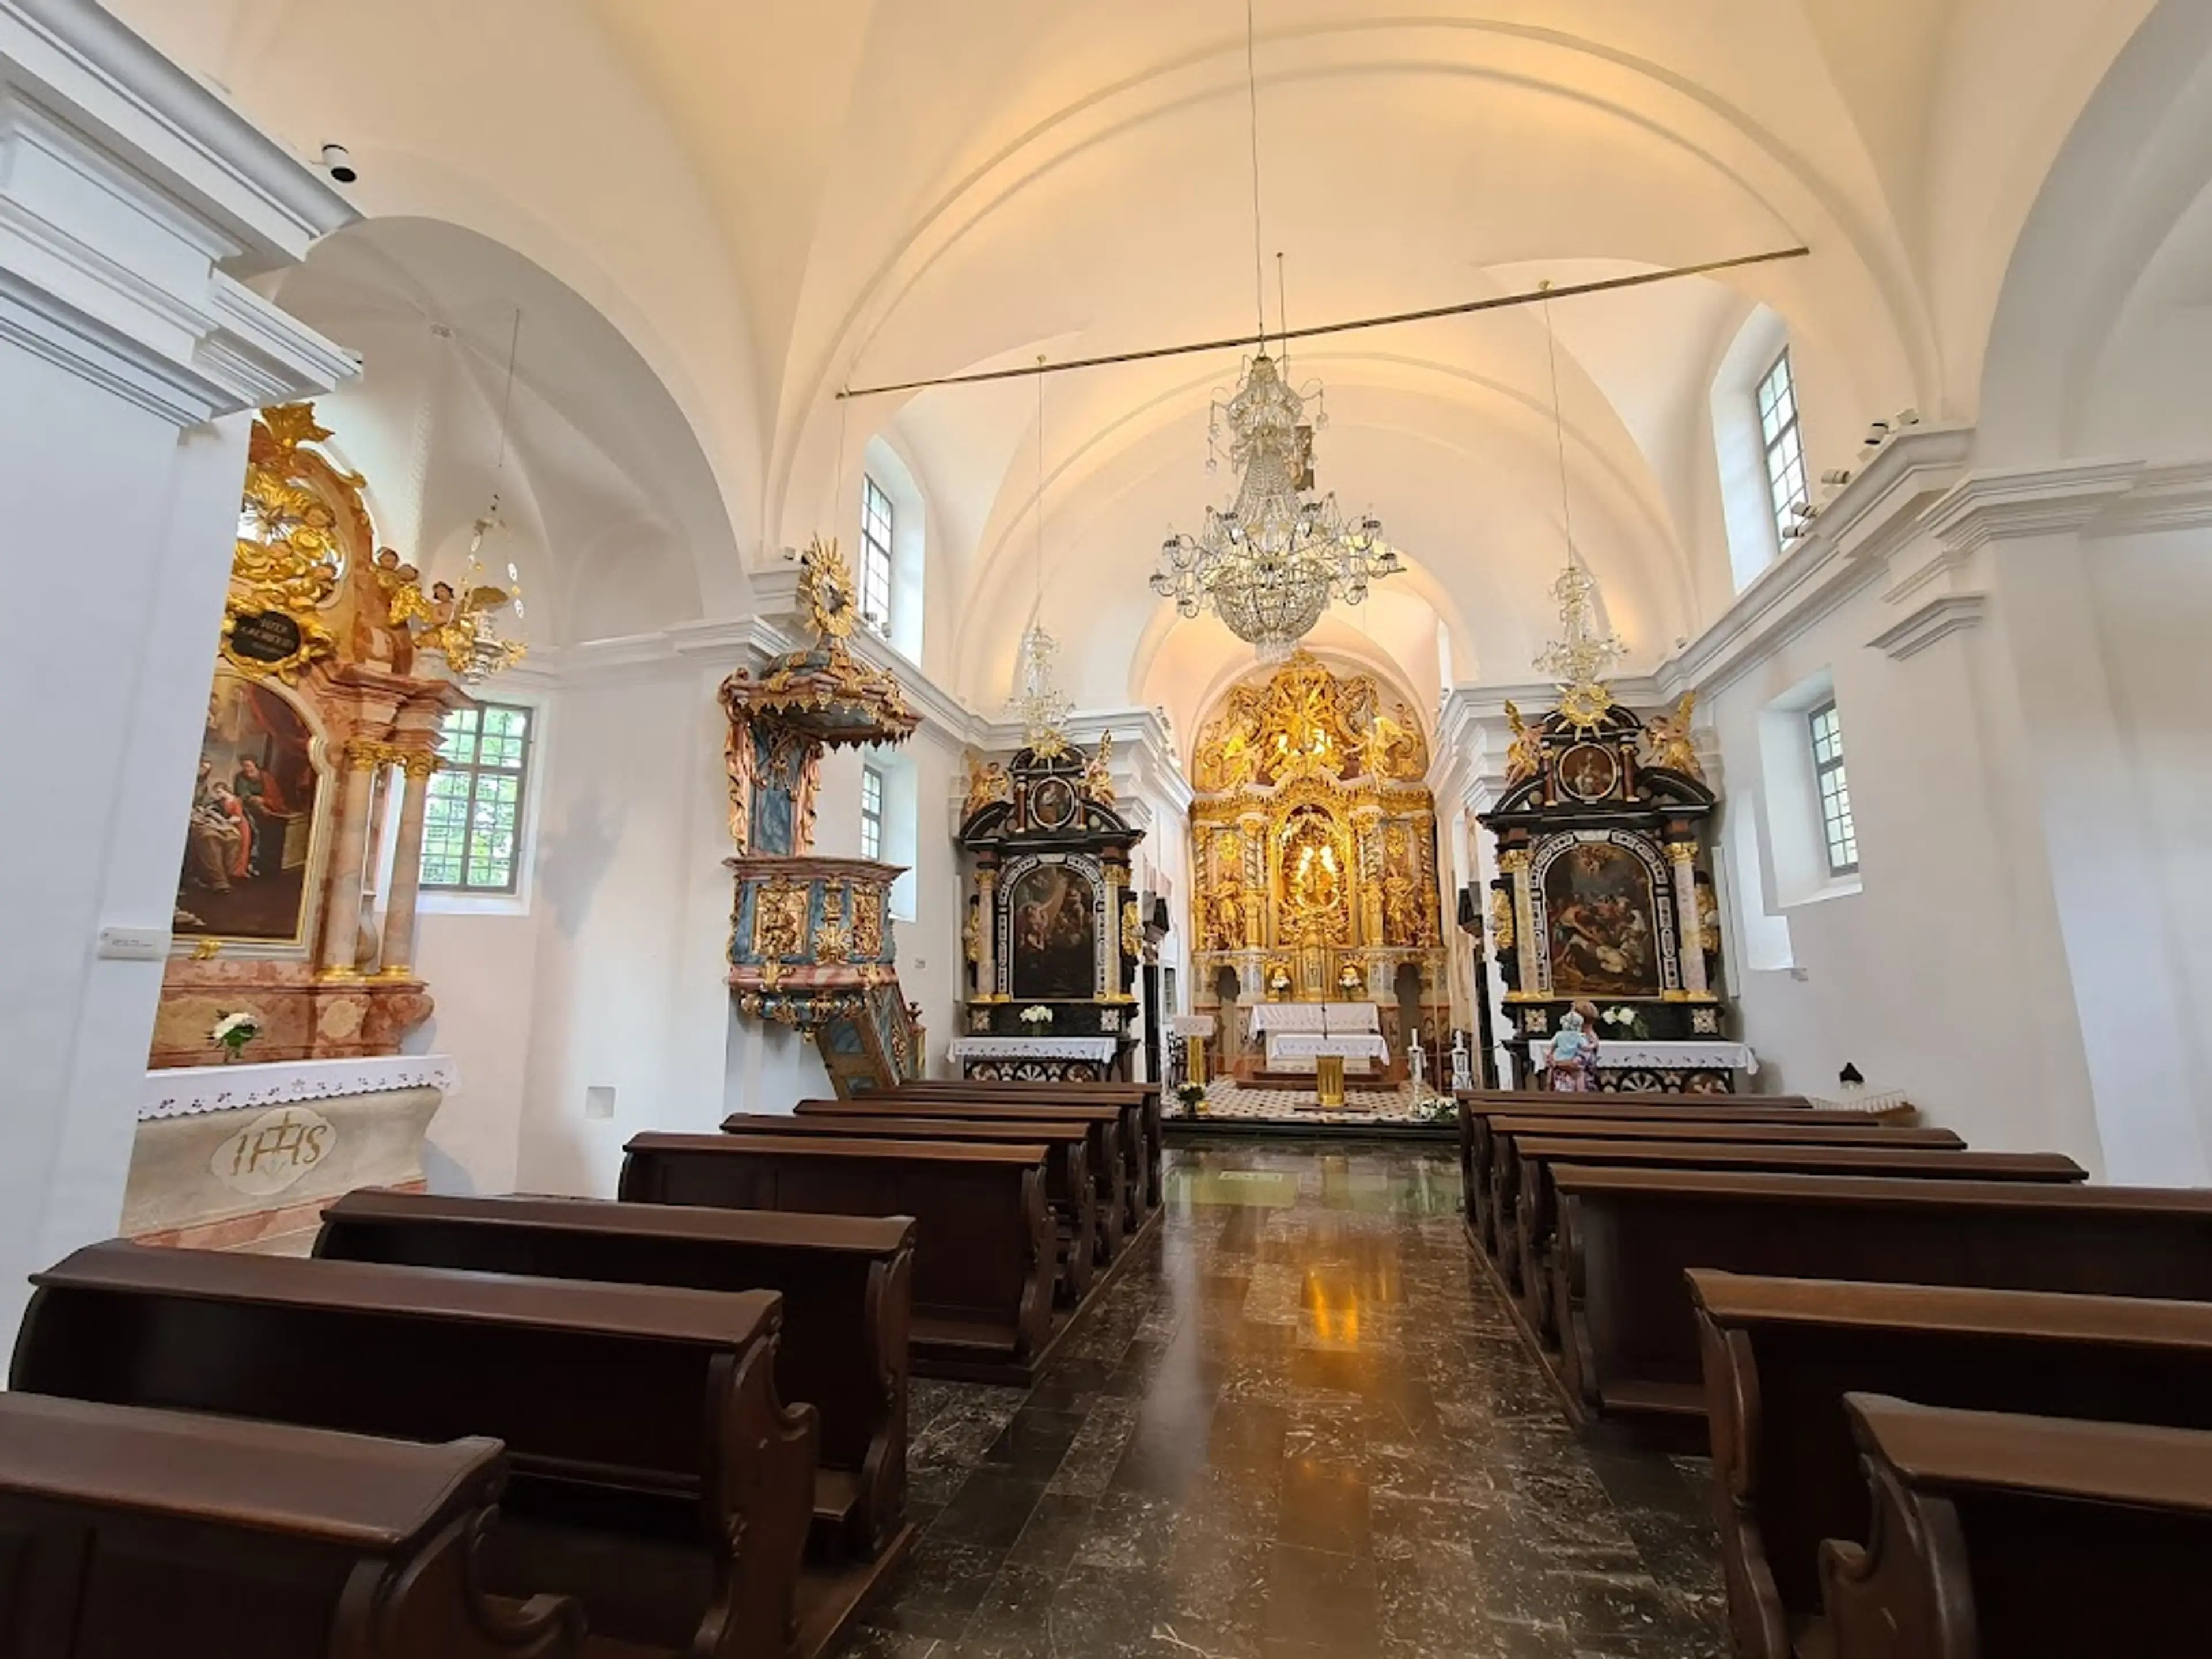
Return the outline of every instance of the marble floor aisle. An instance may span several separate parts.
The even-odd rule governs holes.
[[[1721,1589],[1701,1466],[1577,1438],[1468,1251],[1459,1221],[1456,1165],[1448,1152],[1273,1145],[1170,1151],[1165,1223],[1030,1391],[917,1382],[909,1460],[913,1510],[924,1528],[911,1561],[847,1651],[866,1659],[1695,1659],[1723,1653]]]

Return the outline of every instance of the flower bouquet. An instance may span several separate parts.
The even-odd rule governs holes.
[[[210,1040],[225,1049],[227,1061],[234,1061],[239,1059],[245,1047],[261,1034],[260,1017],[248,1010],[222,1014],[210,1032]]]
[[[1051,1024],[1054,1018],[1054,1011],[1047,1006],[1037,1005],[1023,1009],[1018,1016],[1018,1021],[1033,1033],[1041,1031]]]
[[[1649,1036],[1649,1029],[1640,1012],[1624,1006],[1616,1006],[1600,1012],[1599,1022],[1606,1029],[1603,1034],[1624,1040],[1641,1040]]]
[[[1184,1084],[1176,1089],[1176,1097],[1182,1106],[1186,1115],[1194,1116],[1205,1115],[1208,1091],[1205,1085],[1193,1082]]]

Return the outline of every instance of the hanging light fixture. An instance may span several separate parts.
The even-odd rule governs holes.
[[[1559,604],[1562,635],[1538,656],[1534,665],[1553,678],[1560,695],[1560,711],[1579,730],[1595,726],[1612,706],[1613,697],[1604,677],[1626,653],[1625,641],[1601,624],[1595,603],[1596,584],[1581,562],[1572,536],[1568,477],[1564,449],[1564,427],[1556,359],[1556,338],[1552,327],[1548,279],[1540,286],[1547,295],[1542,302],[1560,483],[1566,562],[1550,590]]]
[[[1313,433],[1326,422],[1318,384],[1295,391],[1267,349],[1256,99],[1256,47],[1252,0],[1247,0],[1248,64],[1256,312],[1261,349],[1246,363],[1234,393],[1215,400],[1209,432],[1209,471],[1225,421],[1231,466],[1240,477],[1235,501],[1225,509],[1208,507],[1200,532],[1170,536],[1149,585],[1188,618],[1210,608],[1266,662],[1285,659],[1335,599],[1353,606],[1364,601],[1370,582],[1398,573],[1404,566],[1373,516],[1346,520],[1332,494],[1313,497]],[[1315,420],[1306,420],[1307,401],[1316,404]]]
[[[1047,759],[1065,752],[1069,745],[1064,727],[1071,710],[1070,700],[1056,687],[1054,667],[1060,645],[1042,623],[1045,466],[1043,374],[1036,374],[1036,477],[1034,513],[1036,525],[1035,586],[1031,618],[1019,641],[1013,690],[1008,709],[1023,720],[1024,746]]]

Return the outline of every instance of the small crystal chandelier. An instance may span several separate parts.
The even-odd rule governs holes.
[[[1400,572],[1403,562],[1371,515],[1347,521],[1332,494],[1314,498],[1302,493],[1313,488],[1312,436],[1325,414],[1307,423],[1304,398],[1288,383],[1266,349],[1253,22],[1248,0],[1248,93],[1252,112],[1255,298],[1259,299],[1261,352],[1246,363],[1234,394],[1214,402],[1210,453],[1226,419],[1232,465],[1240,476],[1236,500],[1227,509],[1207,507],[1204,529],[1195,536],[1180,532],[1167,538],[1150,586],[1158,595],[1175,600],[1179,615],[1193,618],[1209,607],[1266,662],[1283,660],[1318,621],[1334,598],[1351,605],[1363,602],[1370,582]],[[1319,387],[1307,388],[1318,406]]]
[[[1553,678],[1560,694],[1560,711],[1578,730],[1596,726],[1613,702],[1604,678],[1627,651],[1625,642],[1615,633],[1601,629],[1595,605],[1596,583],[1580,562],[1572,536],[1567,471],[1564,454],[1564,428],[1556,362],[1556,346],[1547,297],[1543,303],[1567,561],[1550,590],[1558,603],[1562,635],[1536,658],[1534,665]]]
[[[1060,649],[1057,641],[1042,624],[1044,494],[1044,434],[1043,374],[1035,376],[1037,392],[1037,461],[1036,500],[1036,594],[1030,622],[1020,638],[1012,693],[1007,709],[1023,722],[1024,747],[1048,759],[1066,752],[1069,745],[1064,726],[1073,708],[1069,698],[1056,687],[1053,668]],[[1041,355],[1037,360],[1041,370],[1045,360]]]

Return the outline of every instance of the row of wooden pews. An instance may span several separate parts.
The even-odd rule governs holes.
[[[2201,1584],[2212,1506],[2212,1192],[2087,1187],[2081,1168],[2057,1154],[1979,1154],[1939,1132],[1759,1101],[1738,1108],[1648,1097],[1547,1102],[1476,1094],[1461,1097],[1462,1164],[1470,1170],[1468,1226],[1578,1418],[1615,1421],[1663,1443],[1710,1449],[1735,1647],[1746,1658],[2203,1653],[2212,1642],[2212,1600]]]
[[[1024,1376],[1096,1293],[1156,1211],[1158,1093],[1139,1086],[952,1086],[732,1124],[723,1135],[637,1137],[616,1200],[445,1197],[368,1190],[332,1204],[308,1260],[95,1244],[37,1276],[0,1408],[0,1654],[34,1659],[547,1656],[810,1659],[832,1644],[910,1545],[905,1508],[908,1378],[917,1364],[969,1375]]]

